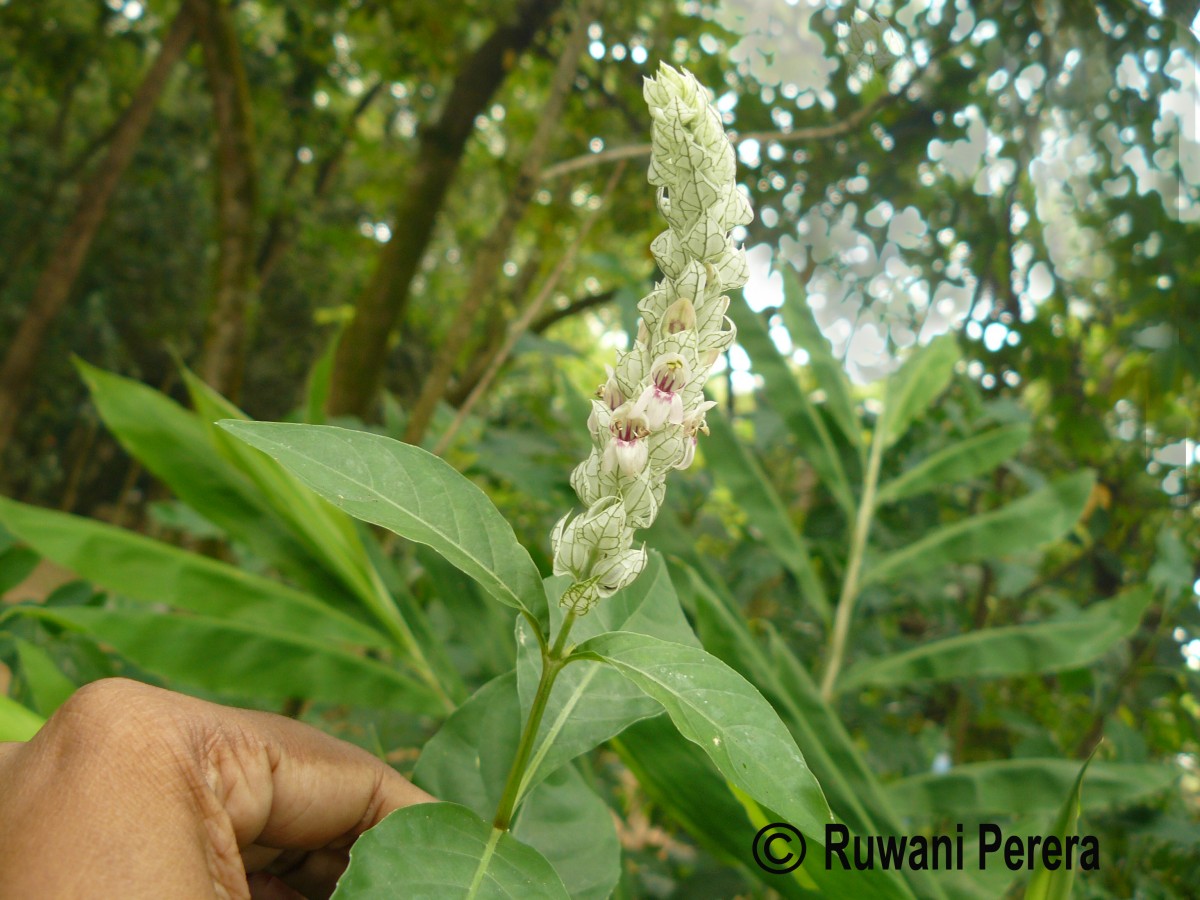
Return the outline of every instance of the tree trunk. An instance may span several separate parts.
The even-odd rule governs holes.
[[[373,275],[356,302],[355,316],[344,332],[334,362],[328,408],[329,414],[365,417],[375,397],[386,359],[389,334],[407,306],[412,281],[432,236],[435,220],[457,169],[476,119],[485,109],[517,57],[525,49],[562,0],[522,0],[510,21],[499,25],[484,43],[468,58],[459,73],[438,120],[420,132],[416,159],[407,177],[402,197],[394,210],[392,239],[381,250]]]
[[[499,219],[474,254],[474,261],[467,286],[445,339],[424,382],[419,396],[411,411],[403,440],[413,444],[420,444],[462,355],[481,311],[494,294],[495,286],[501,279],[503,263],[517,226],[525,213],[537,187],[540,173],[568,95],[574,83],[579,63],[587,44],[587,31],[598,5],[597,0],[584,0],[578,12],[577,20],[566,40],[533,136],[528,145],[512,190]]]
[[[255,233],[257,190],[250,97],[239,45],[229,8],[223,0],[188,0],[197,24],[197,37],[201,44],[211,96],[216,132],[216,206],[218,254],[210,309],[198,373],[213,388],[236,402],[244,373],[249,321],[256,285],[255,260]]]
[[[179,12],[170,27],[158,54],[116,126],[106,154],[89,180],[82,185],[74,214],[54,248],[36,284],[24,317],[13,338],[0,368],[0,454],[4,450],[16,427],[22,403],[32,382],[37,362],[52,325],[65,306],[119,181],[130,163],[172,69],[182,56],[192,37],[193,18],[185,6]]]

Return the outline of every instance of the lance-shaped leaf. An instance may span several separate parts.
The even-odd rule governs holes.
[[[318,636],[306,636],[271,630],[260,624],[143,610],[124,610],[77,607],[15,606],[4,614],[32,616],[85,634],[108,646],[150,673],[190,686],[237,696],[279,702],[299,695],[319,702],[356,704],[376,708],[393,708],[424,714],[444,713],[442,702],[427,686],[375,660],[336,648]]]
[[[496,600],[525,611],[542,596],[541,578],[529,554],[517,540],[511,527],[483,492],[444,461],[422,449],[378,435],[334,427],[225,420],[219,424],[234,435],[275,458],[319,494],[353,516],[391,530],[404,537],[429,546],[482,585]]]
[[[783,420],[797,441],[804,457],[814,468],[821,480],[837,501],[848,518],[853,519],[854,501],[838,447],[819,410],[804,391],[785,359],[780,355],[760,317],[749,309],[744,302],[735,302],[730,305],[729,315],[738,328],[738,340],[751,358],[755,370],[764,377],[767,400]]]
[[[756,460],[734,433],[728,421],[718,409],[711,409],[707,417],[711,432],[704,444],[705,461],[746,512],[749,520],[786,569],[797,579],[805,598],[827,623],[832,620],[832,611],[823,586],[812,564],[808,544],[791,521],[785,507]]]
[[[1089,497],[1094,479],[1093,472],[1085,471],[1070,475],[994,511],[962,520],[935,530],[911,544],[889,554],[868,567],[863,584],[881,583],[933,571],[947,564],[997,558],[1034,548],[1060,537],[1077,522]]]
[[[259,489],[218,451],[210,439],[208,424],[154,388],[76,361],[76,365],[88,387],[101,418],[127,451],[174,491],[181,500],[214,525],[251,548],[305,588],[324,598],[342,598],[342,586],[316,563],[310,550],[285,526]]]
[[[506,832],[496,830],[471,810],[449,802],[414,805],[395,811],[356,841],[350,853],[350,863],[333,896],[334,900],[374,900],[391,897],[437,900],[568,900],[569,894],[552,866],[544,857]]]
[[[1070,900],[1075,873],[1075,866],[1060,865],[1057,869],[1049,869],[1044,866],[1044,853],[1038,860],[1038,865],[1026,888],[1025,895],[1026,900]],[[1098,745],[1079,770],[1072,789],[1049,831],[1044,833],[1057,837],[1061,847],[1066,848],[1068,837],[1075,835],[1080,811],[1083,780],[1095,755]],[[1097,839],[1092,838],[1091,843],[1096,844],[1096,857],[1092,863],[1099,865]]]
[[[702,748],[722,774],[732,783],[806,833],[823,839],[825,825],[833,819],[820,787],[791,736],[771,706],[751,684],[717,658],[700,649],[629,632],[612,632],[587,640],[574,651],[609,663],[662,705],[682,735]]]
[[[805,292],[794,269],[786,265],[781,267],[783,277],[785,302],[779,311],[794,343],[809,354],[809,365],[816,382],[827,397],[825,406],[850,445],[862,450],[862,427],[855,410],[851,386],[844,367],[833,355],[828,339],[821,332],[805,299]]]
[[[932,454],[919,463],[885,484],[878,490],[877,501],[881,504],[893,502],[933,490],[941,486],[953,484],[990,471],[1016,453],[1028,441],[1030,430],[1027,425],[1014,425],[993,429],[961,441]]]
[[[861,663],[848,670],[838,683],[838,692],[857,689],[869,684],[898,687],[920,681],[944,681],[969,677],[992,678],[1058,671],[1084,666],[1098,658],[1135,630],[1153,594],[1148,587],[1137,587],[1126,591],[1112,600],[1097,604],[1075,619],[981,630],[921,645],[905,652]]]
[[[47,510],[0,498],[0,523],[47,558],[104,588],[146,602],[161,603],[209,616],[317,637],[329,641],[381,648],[390,646],[386,638],[375,630],[301,592],[237,568],[95,520]]]
[[[915,418],[932,404],[948,385],[960,355],[955,336],[951,333],[936,339],[927,346],[916,351],[888,381],[884,412],[885,446],[891,446],[905,434]]]
[[[957,816],[1034,815],[1052,811],[1070,790],[1079,772],[1077,760],[1033,758],[972,763],[957,766],[942,774],[925,773],[896,781],[887,787],[888,793],[900,813],[920,822],[932,822]],[[1094,763],[1090,771],[1088,801],[1090,808],[1126,802],[1164,790],[1179,778],[1180,772],[1168,764]]]
[[[809,852],[804,868],[828,898],[912,898],[912,894],[895,872],[844,872],[836,865],[826,870],[824,863],[825,826],[834,821],[821,789],[783,723],[763,697],[736,672],[702,650],[629,633],[618,632],[601,635],[581,644],[576,652],[603,659],[661,703],[679,733],[701,749],[723,778],[779,818],[798,828],[805,836]],[[751,842],[754,829],[747,829],[744,841]]]
[[[41,715],[49,716],[74,693],[76,686],[61,670],[46,650],[21,638],[14,638],[20,664],[22,677],[26,684],[34,706]]]

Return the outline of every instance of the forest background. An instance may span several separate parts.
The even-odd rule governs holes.
[[[574,500],[567,477],[586,447],[586,397],[636,329],[637,304],[657,275],[647,247],[663,226],[644,178],[649,136],[641,82],[664,59],[713,87],[757,217],[734,236],[749,248],[750,282],[729,313],[742,332],[711,383],[716,408],[695,465],[674,480],[664,521],[649,535],[706,647],[746,675],[779,708],[809,694],[786,679],[821,674],[829,657],[823,610],[852,581],[856,609],[842,684],[785,715],[806,755],[802,720],[845,728],[830,767],[868,766],[907,815],[936,823],[993,815],[1040,823],[1066,799],[1079,764],[1104,737],[1080,828],[1106,835],[1105,871],[1084,881],[1090,896],[1183,895],[1199,880],[1200,482],[1196,479],[1200,352],[1200,166],[1195,7],[1166,0],[829,2],[654,0],[632,3],[206,0],[0,0],[0,492],[19,501],[117,526],[320,594],[321,554],[288,545],[278,512],[242,498],[248,479],[218,472],[208,422],[230,413],[204,384],[255,418],[362,426],[434,450],[486,491],[548,574],[548,531]],[[337,699],[262,688],[212,659],[233,636],[180,627],[171,596],[142,596],[98,562],[89,573],[9,503],[0,517],[0,590],[10,608],[51,610],[0,618],[0,670],[7,693],[40,718],[77,684],[117,672],[299,715],[383,752],[406,771],[439,720]],[[761,877],[711,820],[717,799],[690,809],[670,781],[666,738],[650,718],[588,759],[590,786],[616,810],[622,895],[689,896],[698,882],[731,893],[764,890]],[[485,608],[470,585],[411,544],[362,536],[456,677],[458,700],[509,667],[512,623]],[[881,465],[884,496],[876,498],[863,438],[893,385],[906,384],[913,406]],[[71,610],[148,608],[142,643]],[[871,536],[855,555],[854,526],[865,506]],[[987,896],[994,883],[964,879],[963,890]],[[170,637],[176,660],[145,649]]]

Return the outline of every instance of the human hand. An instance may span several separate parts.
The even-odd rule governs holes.
[[[106,679],[77,690],[29,743],[0,743],[0,898],[55,900],[62,898],[181,898],[266,898],[328,897],[347,863],[351,843],[395,808],[434,800],[373,755],[301,723],[274,714],[229,708],[124,679]]]

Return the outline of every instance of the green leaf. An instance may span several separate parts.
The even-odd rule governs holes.
[[[429,546],[486,588],[493,597],[510,606],[529,612],[527,604],[542,596],[541,578],[527,551],[518,543],[511,527],[481,490],[439,458],[419,448],[373,434],[326,426],[228,421],[219,424],[239,438],[271,455],[333,504],[356,517],[387,528],[404,537]]]
[[[948,385],[960,356],[954,332],[935,339],[929,345],[916,351],[888,381],[884,409],[885,446],[891,446],[905,434],[915,418],[931,406]]]
[[[818,688],[794,654],[771,632],[770,652],[757,641],[735,603],[711,573],[688,566],[677,580],[690,588],[697,626],[707,649],[751,681],[778,710],[823,787],[836,814],[860,833],[878,833],[884,829],[899,832],[900,821],[892,815],[872,770],[832,708],[821,699]],[[692,564],[704,566],[703,562],[695,559]]]
[[[766,399],[783,420],[795,438],[805,459],[810,463],[849,519],[854,517],[854,500],[838,448],[820,412],[799,384],[787,361],[780,355],[760,317],[751,311],[745,303],[733,302],[728,313],[738,329],[738,340],[750,356],[755,370],[764,377]]]
[[[435,796],[466,806],[482,816],[490,817],[498,805],[508,771],[516,754],[522,721],[522,717],[515,673],[511,671],[485,684],[449,717],[423,748],[412,775],[413,782]]]
[[[639,784],[656,804],[665,810],[711,853],[726,865],[735,865],[754,875],[749,855],[743,852],[747,838],[754,830],[744,810],[732,795],[707,756],[695,744],[681,736],[668,717],[660,712],[656,717],[633,724],[612,741],[612,745],[637,777]]]
[[[343,319],[335,326],[324,348],[310,370],[305,391],[305,421],[310,424],[325,424],[324,411],[329,392],[336,353],[347,321]]]
[[[161,393],[137,381],[114,375],[77,360],[76,365],[103,420],[127,451],[167,485],[193,510],[275,565],[289,577],[323,598],[338,596],[342,587],[315,564],[310,551],[287,530],[253,483],[218,453],[210,439],[209,427],[196,416]]]
[[[3,694],[0,694],[0,742],[13,741],[26,741],[33,737],[45,722],[43,717]]]
[[[914,542],[868,565],[862,584],[884,583],[937,570],[948,564],[998,558],[1035,548],[1060,537],[1074,526],[1082,513],[1092,488],[1094,474],[1088,470],[1065,477],[995,511],[971,517],[937,529]]]
[[[1062,866],[1054,870],[1046,869],[1040,857],[1037,867],[1027,886],[1025,894],[1026,900],[1070,900],[1075,871],[1074,867]],[[1050,829],[1045,834],[1057,836],[1065,850],[1067,837],[1075,834],[1081,805],[1082,784],[1099,746],[1097,745],[1079,770],[1072,789]]]
[[[612,815],[608,807],[573,766],[565,766],[550,775],[527,795],[512,831],[513,836],[540,852],[560,876],[572,900],[608,900],[621,876],[621,850]]]
[[[706,415],[711,432],[704,444],[704,459],[706,464],[737,500],[750,522],[786,569],[796,578],[806,599],[827,623],[832,620],[832,610],[822,584],[813,567],[807,542],[793,524],[785,507],[760,466],[742,442],[738,440],[725,416],[715,407]]]
[[[0,551],[0,595],[4,594],[24,581],[36,567],[40,559],[39,555],[28,547],[12,546]]]
[[[23,678],[27,686],[37,712],[44,716],[48,717],[73,694],[77,685],[62,673],[50,655],[43,648],[23,639],[14,637]]]
[[[1112,600],[1096,604],[1075,619],[981,630],[921,645],[899,654],[863,662],[849,669],[838,682],[838,692],[856,690],[869,684],[897,687],[924,681],[945,681],[968,677],[993,678],[1059,671],[1087,665],[1100,657],[1135,630],[1153,595],[1148,588],[1138,587],[1127,590]]]
[[[495,813],[509,768],[516,753],[522,719],[513,672],[490,681],[455,711],[424,747],[413,774],[414,783],[441,799],[463,805],[488,820]],[[619,846],[608,809],[573,768],[561,767],[528,794],[513,827],[513,834],[543,854],[559,872],[573,897],[607,897],[619,878]]]
[[[475,900],[568,900],[569,894],[551,864],[535,850],[505,832],[497,831],[470,809],[451,803],[431,803],[411,806],[395,811],[357,840],[351,850],[349,867],[342,877],[333,896],[334,900],[375,900],[396,896],[415,900],[455,900],[460,897]]]
[[[1031,431],[1025,424],[997,428],[969,438],[938,451],[882,486],[877,495],[878,504],[885,504],[914,496],[988,472],[1015,454],[1028,440]]]
[[[899,834],[906,833],[872,767],[834,710],[824,701],[806,669],[774,631],[766,627],[770,642],[769,652],[760,646],[734,602],[701,558],[690,558],[685,577],[676,576],[677,584],[690,586],[697,627],[708,649],[753,682],[775,708],[805,754],[806,761],[818,779],[836,816],[856,834]],[[918,896],[936,898],[944,896],[937,882],[924,872],[878,872],[879,883],[874,889],[886,896]],[[816,881],[825,877],[820,871],[808,870]]]
[[[833,356],[829,343],[818,327],[805,298],[805,292],[794,269],[786,264],[781,269],[786,300],[780,309],[780,314],[794,343],[809,354],[809,366],[816,382],[827,397],[825,407],[851,446],[862,450],[862,428],[852,397],[852,389],[843,364]]]
[[[321,636],[326,640],[379,648],[391,646],[382,634],[305,594],[265,578],[257,577],[234,567],[97,521],[39,508],[0,498],[0,522],[47,558],[106,589],[146,602],[159,603],[241,623]]]
[[[582,660],[565,667],[558,676],[546,708],[529,767],[523,792],[560,766],[606,741],[635,721],[660,714],[662,707],[617,671],[599,662]],[[647,634],[665,640],[698,647],[699,643],[686,621],[665,565],[658,553],[651,553],[646,569],[632,584],[618,592],[576,623],[570,637],[577,643],[602,633],[618,630]],[[541,673],[542,658],[539,647],[526,622],[519,622],[517,673],[523,716],[528,715]],[[562,615],[557,603],[562,584],[551,595],[552,621],[556,630]]]
[[[942,774],[924,773],[889,784],[887,791],[900,813],[919,822],[932,822],[957,816],[1017,815],[1022,816],[1043,814],[1056,808],[1059,799],[1068,792],[1078,773],[1078,761],[1056,759],[1014,759],[959,765]],[[1178,779],[1180,772],[1168,765],[1113,763],[1094,763],[1089,780],[1089,808],[1127,802],[1165,790]]]
[[[81,632],[110,647],[150,673],[194,687],[246,698],[280,701],[299,696],[320,702],[356,704],[369,707],[398,709],[423,714],[438,714],[445,708],[427,686],[375,660],[333,647],[319,635],[311,636],[270,630],[260,624],[139,610],[121,610],[80,607],[43,608],[36,606],[17,606],[5,613],[26,615]]]
[[[751,684],[715,657],[699,649],[633,633],[613,632],[587,640],[574,651],[606,661],[662,705],[682,735],[702,748],[725,778],[759,802],[779,813],[807,835],[823,838],[825,825],[833,818],[822,792],[795,743],[773,709]]]
[[[214,445],[225,459],[252,482],[275,513],[304,545],[307,551],[359,595],[371,593],[366,555],[355,531],[353,520],[309,488],[279,463],[232,436],[215,424],[218,419],[251,420],[237,407],[185,368],[183,376],[197,414],[202,419]]]
[[[278,517],[304,546],[308,555],[360,602],[389,633],[408,662],[436,689],[461,702],[467,694],[456,671],[448,664],[433,638],[423,610],[400,591],[388,592],[381,573],[386,563],[369,534],[360,534],[355,520],[313,491],[280,463],[216,426],[215,420],[229,418],[249,421],[243,412],[185,368],[183,373],[196,410],[207,422],[211,440],[223,456],[251,481]]]

